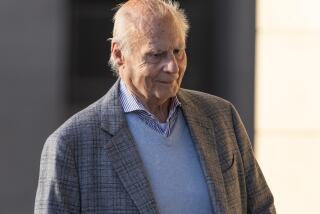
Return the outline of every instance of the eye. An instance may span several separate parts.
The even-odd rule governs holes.
[[[146,62],[151,63],[157,63],[163,59],[166,55],[166,52],[160,51],[162,52],[158,52],[154,51],[156,52],[151,52],[147,53],[145,58]]]
[[[160,57],[161,55],[161,53],[154,53],[150,55],[152,55],[152,57]]]
[[[173,53],[176,57],[178,59],[182,59],[183,55],[184,56],[183,52],[184,54],[184,49],[175,49],[174,48]]]
[[[156,52],[158,53],[153,53],[151,54],[153,58],[154,57],[161,57],[165,55],[165,52]]]
[[[182,52],[181,49],[174,49],[173,53],[176,55],[178,55]]]

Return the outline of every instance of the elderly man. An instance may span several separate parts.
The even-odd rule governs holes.
[[[185,45],[188,25],[185,15],[178,5],[169,1],[157,0],[130,0],[120,6],[115,16],[110,62],[120,78],[104,97],[72,117],[51,135],[45,143],[42,154],[39,181],[35,205],[35,213],[119,213],[128,214],[133,213],[190,214],[225,213],[275,213],[273,198],[260,169],[254,157],[246,131],[234,107],[228,102],[218,97],[195,91],[179,89],[187,64]]]

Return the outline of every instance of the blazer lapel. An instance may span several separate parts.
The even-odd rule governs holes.
[[[226,192],[219,159],[215,138],[213,122],[208,119],[207,115],[201,112],[201,106],[195,104],[192,99],[187,93],[182,90],[178,94],[179,102],[181,102],[182,110],[185,118],[188,124],[192,138],[195,144],[199,154],[202,167],[208,186],[213,205],[214,213],[227,213],[227,205]]]
[[[112,88],[111,88],[102,101],[101,110],[101,127],[110,134],[112,135],[111,140],[107,142],[105,147],[112,162],[114,169],[118,175],[123,185],[142,214],[159,213],[145,170],[134,141],[126,122],[125,116],[119,102],[118,91],[119,79]]]

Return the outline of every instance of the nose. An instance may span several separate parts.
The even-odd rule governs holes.
[[[179,70],[178,64],[176,59],[173,53],[169,53],[167,59],[165,63],[164,70],[165,72],[172,73],[177,73]]]

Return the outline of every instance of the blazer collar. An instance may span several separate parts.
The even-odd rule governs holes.
[[[101,108],[101,128],[108,132],[112,136],[110,140],[104,144],[107,151],[108,156],[112,162],[115,171],[119,177],[124,187],[138,208],[141,214],[153,214],[159,213],[150,184],[145,171],[142,160],[139,154],[132,136],[128,127],[124,113],[119,100],[119,79],[102,99]]]
[[[119,88],[120,79],[118,79],[115,84],[111,87],[105,96],[103,97],[101,105],[101,127],[106,131],[113,136],[114,135],[125,125],[126,125],[126,120],[121,105],[120,105],[118,88]]]
[[[213,205],[214,213],[228,213],[227,206],[226,192],[219,159],[215,137],[215,131],[212,119],[209,118],[208,114],[202,111],[201,106],[204,103],[195,103],[194,95],[192,95],[183,89],[181,89],[178,94],[178,97],[181,103],[183,113],[189,127],[192,139],[195,144],[197,150],[200,158],[200,162],[206,179]]]

